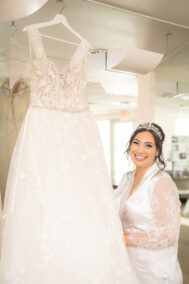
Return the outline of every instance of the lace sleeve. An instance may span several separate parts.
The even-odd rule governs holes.
[[[148,248],[160,248],[169,246],[174,244],[178,240],[180,223],[180,202],[178,196],[177,189],[173,181],[168,177],[164,177],[158,181],[155,186],[151,199],[151,204],[154,215],[155,221],[154,229],[151,232],[139,234],[125,234],[125,240],[128,245],[141,247]]]

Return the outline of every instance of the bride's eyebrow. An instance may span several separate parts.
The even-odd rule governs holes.
[[[154,143],[149,141],[150,142],[145,142],[145,144],[149,144],[154,145]]]

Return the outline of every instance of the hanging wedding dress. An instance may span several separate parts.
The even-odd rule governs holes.
[[[9,144],[9,141],[6,140],[8,132],[7,129],[10,120],[9,119],[11,115],[10,114],[10,108],[11,104],[10,97],[10,93],[9,80],[7,77],[4,77],[0,78],[0,245],[1,243],[1,235],[2,229],[1,231],[2,221],[2,196],[4,191],[6,179],[7,179],[8,165],[9,160],[8,159],[6,155],[7,151],[8,153],[10,148]]]
[[[4,198],[5,191],[7,179],[8,171],[10,165],[10,161],[12,153],[20,127],[27,110],[29,103],[29,95],[30,93],[29,80],[25,78],[18,79],[11,90],[10,88],[10,81],[8,77],[4,78],[0,78],[0,247],[1,243],[2,209],[2,202]]]
[[[0,164],[1,162],[0,169],[0,189],[3,201],[6,185],[8,172],[10,164],[10,160],[12,155],[13,149],[15,145],[17,136],[22,122],[28,108],[30,91],[29,80],[25,78],[21,78],[17,80],[13,86],[12,91],[10,88],[10,81],[8,77],[6,78],[1,78],[0,81]]]
[[[59,74],[55,65],[46,56],[38,30],[31,30],[28,34],[37,58],[32,63],[31,78],[31,92],[30,105],[21,128],[14,151],[11,163],[6,193],[4,217],[2,255],[0,269],[0,284],[124,284],[132,284],[137,283],[134,273],[130,266],[123,238],[122,227],[117,212],[114,198],[106,167],[102,148],[97,127],[87,105],[85,67],[89,44],[83,39],[66,67]]]
[[[13,137],[15,133],[14,128],[12,122],[12,101],[11,97],[10,92],[9,78],[7,77],[5,78],[1,78],[0,81],[0,183],[1,195],[3,195],[5,190],[8,171],[11,154],[12,144],[13,139],[11,138]]]

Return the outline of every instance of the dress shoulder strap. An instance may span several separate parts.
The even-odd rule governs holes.
[[[86,40],[82,39],[79,46],[78,47],[72,57],[70,61],[71,66],[72,65],[74,65],[79,62],[81,63],[79,64],[83,64],[86,63],[87,56],[90,44],[89,46],[89,44]]]
[[[29,30],[28,33],[29,42],[30,52],[30,56],[32,56],[32,51],[33,49],[34,53],[35,58],[39,59],[42,58],[46,58],[46,55],[43,45],[40,33],[39,33],[38,29],[34,29],[36,30]]]

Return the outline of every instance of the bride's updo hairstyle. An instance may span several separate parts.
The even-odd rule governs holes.
[[[156,147],[158,151],[158,155],[156,156],[155,160],[159,168],[162,170],[165,168],[166,164],[163,157],[162,148],[165,137],[165,135],[161,127],[158,125],[154,123],[142,123],[144,124],[139,124],[135,131],[133,132],[129,141],[127,145],[126,150],[125,152],[127,157],[129,157],[130,148],[133,141],[136,135],[139,133],[147,131],[151,133],[153,136],[155,141]]]

